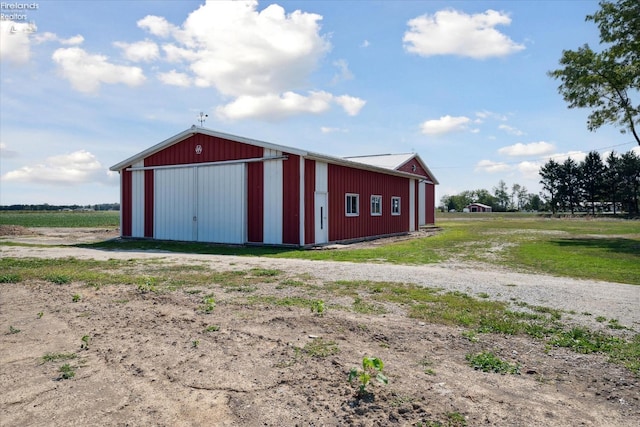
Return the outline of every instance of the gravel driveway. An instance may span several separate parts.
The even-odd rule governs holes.
[[[183,263],[205,263],[218,270],[239,269],[257,267],[277,269],[296,274],[307,273],[324,281],[343,280],[360,280],[406,282],[451,291],[460,291],[475,296],[486,294],[493,300],[524,302],[528,304],[554,308],[573,313],[563,315],[563,319],[590,326],[604,326],[595,319],[600,316],[610,319],[617,319],[619,323],[636,331],[640,329],[640,286],[598,281],[574,279],[544,275],[519,273],[484,264],[452,263],[418,266],[409,266],[382,264],[371,264],[249,257],[126,251],[102,251],[72,247],[58,248],[6,246],[0,248],[0,256],[33,257],[45,257],[50,258],[74,256],[78,258],[104,260],[110,259],[153,258],[164,258],[168,262]]]

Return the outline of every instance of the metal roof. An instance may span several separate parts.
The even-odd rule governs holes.
[[[415,156],[436,184],[439,183],[421,159],[414,153],[408,154],[350,157],[344,158],[331,156],[267,142],[216,131],[194,126],[110,167],[110,171],[119,171],[145,158],[182,141],[196,134],[201,134],[270,149],[297,155],[306,158],[361,169],[374,171],[399,176],[422,179],[422,176],[397,170],[401,166]],[[362,160],[369,159],[379,158],[379,164]],[[395,167],[390,163],[395,162]]]

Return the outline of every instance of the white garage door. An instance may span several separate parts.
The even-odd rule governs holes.
[[[246,183],[245,164],[239,164],[169,169],[156,169],[154,176],[154,237],[158,239],[228,243],[246,243]]]

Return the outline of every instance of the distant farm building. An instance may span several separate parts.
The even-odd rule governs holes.
[[[478,203],[472,203],[468,205],[467,205],[465,209],[469,212],[492,212],[492,207],[484,204]]]
[[[126,237],[239,244],[250,243],[276,245],[306,246],[408,233],[435,221],[435,186],[438,182],[421,158],[415,153],[409,154],[340,158],[200,128],[194,126],[111,167],[120,173],[121,199],[121,236]]]

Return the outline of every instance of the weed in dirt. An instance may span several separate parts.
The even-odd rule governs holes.
[[[458,412],[451,412],[453,413],[448,413],[446,414],[447,418],[447,427],[466,427],[467,425],[466,419],[464,415],[463,415]]]
[[[213,294],[209,294],[202,299],[202,304],[199,308],[200,311],[206,314],[212,313],[215,308],[216,304]]]
[[[325,302],[322,300],[317,300],[312,302],[311,308],[311,312],[316,314],[320,316],[324,315],[325,309],[326,311]]]
[[[13,327],[13,326],[10,325],[9,328],[9,334],[16,334],[20,332],[22,330]]]
[[[150,277],[146,277],[148,278],[144,278],[142,283],[139,283],[137,287],[138,291],[142,294],[151,293],[156,293],[157,291],[156,285],[157,281],[157,279]]]
[[[491,352],[481,352],[476,354],[468,354],[464,357],[474,369],[483,371],[484,372],[491,372],[505,374],[520,374],[520,368],[518,364],[511,364],[501,359]]]
[[[433,363],[428,357],[425,357],[419,361],[418,364],[424,368],[424,373],[428,375],[436,375],[436,374],[432,367]]]
[[[77,354],[73,353],[47,353],[41,357],[43,358],[42,359],[43,363],[49,362],[60,361],[69,360],[77,358]]]
[[[606,317],[602,316],[597,316],[595,319],[597,322],[602,323],[606,321],[607,319]]]
[[[339,347],[335,341],[325,340],[322,338],[315,338],[304,346],[303,351],[308,355],[312,357],[316,357],[321,358],[326,357],[337,354],[339,351]]]
[[[60,375],[59,380],[64,380],[73,378],[75,375],[75,370],[68,364],[63,364],[59,369]]]
[[[198,348],[200,343],[200,341],[198,340],[194,340],[191,342],[192,348]]]
[[[279,289],[286,287],[302,287],[306,284],[305,283],[299,280],[290,279],[286,279],[281,281],[277,287]]]
[[[43,317],[44,313],[42,312],[38,312],[37,314],[37,318],[40,319]]]
[[[225,292],[229,293],[230,292],[234,292],[249,293],[254,292],[258,290],[258,287],[256,286],[244,284],[243,285],[239,285],[225,286],[224,288]]]
[[[220,330],[220,326],[216,325],[208,325],[204,330],[204,332],[216,332]]]
[[[376,357],[364,357],[362,361],[362,369],[354,368],[351,369],[348,376],[348,382],[352,384],[354,380],[358,380],[359,384],[356,396],[362,398],[369,396],[371,393],[366,390],[366,386],[370,383],[373,374],[375,375],[375,379],[382,384],[388,384],[388,379],[383,372],[384,364],[382,360]]]
[[[627,329],[625,326],[620,324],[618,319],[610,319],[607,326],[608,328],[613,329],[619,330],[622,329]]]
[[[479,339],[476,332],[472,330],[467,330],[469,331],[463,331],[461,335],[465,338],[471,342],[477,342],[480,340]]]
[[[481,292],[476,295],[480,298],[486,299],[490,297],[491,296],[487,293],[485,292]]]
[[[71,282],[71,278],[67,275],[59,274],[54,274],[50,275],[46,275],[45,280],[58,285],[67,284]]]
[[[20,275],[16,274],[9,273],[5,274],[1,274],[0,277],[0,283],[18,283],[22,280],[21,279]]]
[[[272,269],[271,269],[254,268],[249,271],[253,276],[260,277],[272,277],[280,275],[282,273],[280,270]]]
[[[89,335],[84,335],[81,339],[82,343],[80,348],[86,350],[90,349],[89,348],[90,340],[91,340]]]
[[[72,302],[74,302],[75,303],[80,301],[81,299],[81,295],[79,294],[74,294],[72,297]]]

